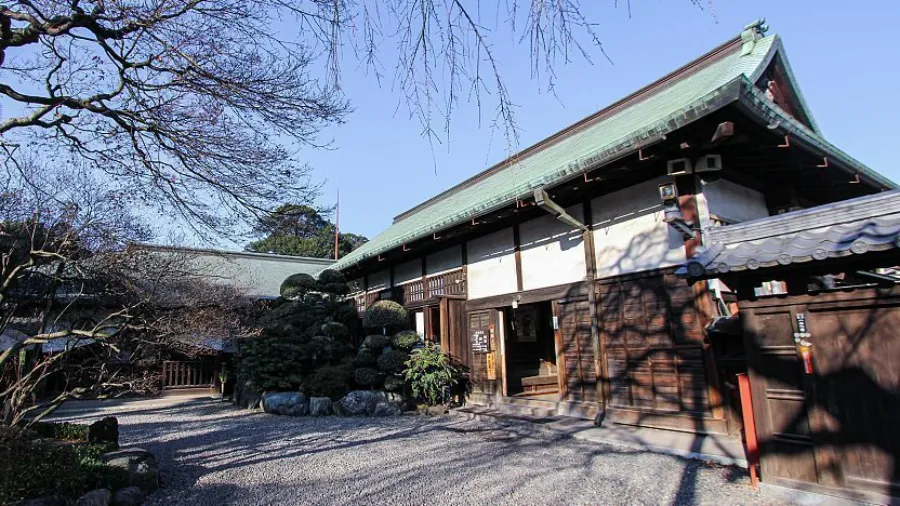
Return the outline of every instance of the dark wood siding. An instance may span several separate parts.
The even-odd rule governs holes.
[[[726,432],[725,420],[711,420],[713,416],[706,370],[707,353],[703,345],[703,322],[700,316],[695,292],[690,285],[668,273],[656,273],[603,280],[597,283],[597,312],[600,335],[606,356],[609,384],[609,408],[614,421],[685,428],[709,432]],[[675,416],[666,420],[665,415]]]
[[[900,318],[900,289],[882,290],[867,288],[826,294],[771,297],[741,304],[756,424],[761,451],[762,480],[789,485],[800,482],[828,488],[900,496],[900,438],[896,435],[900,422]],[[811,369],[805,369],[800,347],[794,338],[799,332],[811,345]],[[805,332],[798,321],[806,324]]]

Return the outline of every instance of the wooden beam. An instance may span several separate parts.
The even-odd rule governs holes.
[[[515,224],[513,228],[514,252],[517,288],[519,292],[523,291],[523,278],[521,256],[521,246],[519,225]]]

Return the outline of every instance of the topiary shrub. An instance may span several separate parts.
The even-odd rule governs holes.
[[[288,276],[282,283],[280,287],[280,293],[282,297],[289,299],[296,299],[302,297],[308,292],[317,288],[316,280],[311,275],[303,273],[299,273]]]
[[[391,338],[381,335],[373,334],[366,337],[363,342],[362,346],[372,350],[379,351],[387,346],[391,344]]]
[[[317,282],[317,289],[322,292],[335,295],[342,295],[348,293],[349,291],[345,277],[338,271],[330,269],[326,269],[319,274]]]
[[[408,314],[405,308],[396,302],[388,300],[379,300],[370,306],[366,311],[364,321],[365,327],[375,330],[380,330],[388,332],[394,329],[399,329],[408,326]]]
[[[334,338],[343,339],[349,338],[350,333],[346,325],[340,323],[334,322],[327,322],[321,326],[321,334]]]
[[[353,362],[346,360],[338,364],[327,364],[320,367],[310,376],[304,384],[303,390],[307,395],[315,397],[328,397],[336,401],[343,397],[349,390],[350,383],[354,380],[354,375]]]
[[[410,330],[406,330],[398,333],[393,337],[392,342],[394,347],[401,350],[410,351],[421,343],[422,339],[416,331]]]
[[[354,376],[355,382],[360,386],[376,388],[381,385],[384,378],[384,374],[375,369],[366,367],[355,369]]]
[[[413,351],[407,362],[404,377],[409,384],[413,394],[420,400],[432,406],[449,402],[453,394],[453,388],[464,381],[463,370],[455,364],[449,356],[443,352],[440,346],[429,342],[422,347]]]
[[[354,361],[357,366],[375,366],[378,360],[378,356],[374,350],[364,347],[360,348]]]
[[[390,375],[385,378],[384,383],[384,390],[391,392],[401,392],[405,387],[406,383],[404,379],[400,376],[396,375]]]
[[[406,366],[406,362],[409,358],[409,354],[403,351],[398,350],[386,349],[378,359],[378,368],[382,371],[388,373],[402,373]]]

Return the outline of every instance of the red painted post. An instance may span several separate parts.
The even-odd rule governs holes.
[[[751,394],[751,388],[749,378],[746,373],[741,373],[737,375],[742,409],[742,414],[746,447],[746,452],[752,487],[757,490],[759,481],[759,450]]]

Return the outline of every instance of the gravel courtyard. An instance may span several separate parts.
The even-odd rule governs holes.
[[[214,401],[140,401],[81,412],[63,411],[59,418],[85,422],[110,413],[119,417],[122,444],[144,447],[156,454],[162,471],[163,487],[149,498],[148,504],[247,505],[296,504],[313,505],[376,505],[451,504],[506,505],[575,504],[763,504],[767,502],[750,488],[745,472],[672,457],[605,446],[521,430],[520,426],[473,421],[451,416],[437,417],[404,416],[393,418],[293,418],[247,413]]]

